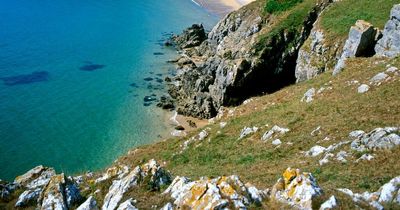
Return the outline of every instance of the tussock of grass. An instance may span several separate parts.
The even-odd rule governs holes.
[[[300,2],[304,1],[302,0],[267,0],[264,10],[266,12],[271,14],[279,12],[285,11],[291,8]]]

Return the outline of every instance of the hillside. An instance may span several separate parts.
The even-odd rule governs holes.
[[[39,208],[51,209],[59,205],[60,209],[74,209],[86,201],[79,209],[94,209],[101,206],[105,209],[170,209],[356,209],[400,209],[400,165],[397,160],[400,153],[400,56],[379,56],[380,49],[375,46],[377,55],[345,57],[345,64],[336,75],[332,75],[335,66],[349,48],[352,36],[347,34],[359,18],[369,22],[383,31],[378,40],[372,42],[377,47],[387,40],[396,40],[400,27],[387,27],[400,21],[400,6],[392,7],[400,2],[395,0],[362,0],[322,1],[304,0],[280,7],[270,6],[264,1],[257,1],[229,15],[218,24],[207,38],[202,37],[201,43],[183,50],[189,61],[178,68],[185,69],[178,77],[190,90],[178,89],[176,93],[184,91],[184,96],[177,94],[187,104],[187,95],[209,96],[213,107],[202,109],[204,103],[192,105],[200,109],[191,110],[194,116],[201,112],[204,118],[211,118],[206,126],[190,132],[187,136],[168,139],[157,143],[133,149],[104,171],[67,177],[58,175],[50,168],[39,168],[17,178],[14,183],[3,183],[0,187],[3,198],[0,202],[0,209],[13,209],[21,194],[33,196],[20,206],[29,209]],[[192,84],[207,81],[212,83],[224,80],[233,70],[236,76],[240,71],[245,71],[239,79],[220,89],[222,98],[234,96],[232,101],[214,106],[217,94],[210,96],[209,88],[190,89]],[[259,29],[246,40],[240,38],[254,22],[238,26],[222,45],[213,43],[238,16],[247,21],[256,19],[260,20]],[[205,79],[211,68],[224,75]],[[252,83],[252,88],[242,90],[240,97],[229,92],[243,88]],[[249,65],[239,69],[237,64],[249,59]],[[283,80],[289,77],[290,81],[281,81],[268,86],[273,79]],[[177,102],[178,107],[189,108]],[[385,51],[399,48],[392,46]],[[213,109],[209,114],[203,111]],[[230,67],[222,70],[220,66]]]

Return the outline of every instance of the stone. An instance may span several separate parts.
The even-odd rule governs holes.
[[[100,177],[95,180],[95,183],[99,183],[109,179],[116,176],[119,178],[123,177],[125,175],[129,172],[129,167],[125,165],[119,165],[115,166],[108,168],[104,174]]]
[[[250,184],[243,184],[237,176],[231,175],[233,176],[223,176],[212,179],[204,177],[196,181],[189,181],[189,179],[182,177],[177,177],[163,194],[170,194],[173,199],[175,200],[174,203],[177,209],[183,208],[183,207],[191,209],[222,209],[231,205],[237,209],[244,209],[252,203],[256,203],[259,202],[267,196],[267,192],[261,191]]]
[[[49,182],[50,178],[55,175],[55,170],[52,168],[45,167],[41,165],[40,165],[28,171],[24,174],[15,178],[14,182],[18,184],[26,187],[30,189],[34,189],[38,187],[41,187],[45,185]]]
[[[280,139],[275,139],[277,140],[272,141],[272,144],[276,146],[281,145],[279,144],[283,144],[282,143]]]
[[[375,47],[376,55],[378,56],[382,56],[386,57],[393,58],[399,55],[400,55],[400,4],[395,4],[397,5],[394,5],[391,11],[389,20],[386,24],[382,33],[382,37],[378,42]]]
[[[98,210],[99,208],[97,207],[97,203],[93,196],[90,196],[86,201],[79,206],[76,210]]]
[[[325,153],[326,148],[318,145],[315,145],[317,146],[312,146],[314,147],[310,148],[310,150],[306,152],[306,156],[315,157],[323,153],[324,151]]]
[[[359,162],[364,160],[369,161],[370,161],[375,158],[374,157],[374,156],[370,154],[363,154],[361,157],[356,160],[356,162]]]
[[[329,163],[329,159],[330,159],[334,157],[334,154],[330,153],[326,153],[323,159],[319,160],[319,163],[321,166],[326,164]]]
[[[258,127],[244,127],[241,132],[239,138],[240,139],[242,139],[247,136],[258,131]]]
[[[363,84],[359,86],[358,89],[358,93],[364,93],[368,91],[370,87],[368,85],[364,84]]]
[[[19,196],[17,201],[15,205],[15,207],[22,207],[27,206],[27,205],[32,203],[32,204],[37,202],[37,200],[39,197],[42,191],[42,189],[41,188],[37,188],[33,190],[30,189],[25,191]]]
[[[370,79],[370,84],[377,85],[379,85],[389,77],[386,73],[381,72],[381,73],[376,74],[375,76]]]
[[[133,205],[133,201],[131,197],[130,199],[126,200],[125,202],[121,203],[117,209],[118,210],[139,210]]]
[[[399,69],[396,67],[392,67],[394,66],[390,67],[385,71],[388,73],[394,73],[398,71]]]
[[[220,122],[220,128],[224,128],[227,124],[227,122]]]
[[[361,137],[366,134],[365,133],[365,132],[361,130],[356,130],[351,132],[350,131],[349,136],[352,140],[353,139]]]
[[[290,129],[277,126],[276,124],[275,126],[274,126],[268,131],[264,133],[261,139],[262,141],[266,141],[278,135],[282,135],[290,131]]]
[[[171,177],[170,173],[163,168],[153,159],[148,162],[148,163],[135,167],[129,174],[122,178],[117,180],[114,180],[107,193],[104,199],[104,203],[102,207],[103,210],[107,209],[115,209],[125,193],[134,187],[138,185],[141,181],[145,180],[149,183],[144,184],[152,189],[149,190],[159,190],[162,185],[168,185],[171,181]]]
[[[68,208],[67,201],[66,203],[65,196],[65,192],[66,178],[64,174],[63,174],[52,176],[49,182],[43,190],[39,198],[39,202],[38,202],[41,210],[48,210],[52,209],[59,210],[67,210]]]
[[[204,28],[202,24],[193,24],[193,25],[185,30],[184,31],[181,35],[173,37],[173,41],[181,48],[183,49],[198,46],[207,38]]]
[[[167,203],[167,204],[163,206],[160,210],[173,210],[173,205],[171,203]]]
[[[345,66],[345,62],[348,58],[366,56],[370,56],[374,54],[374,47],[376,43],[376,36],[378,32],[378,29],[373,27],[373,25],[363,20],[357,20],[356,24],[350,28],[349,36],[347,40],[343,49],[343,52],[333,71],[333,75],[337,75]]]
[[[319,135],[321,132],[321,126],[319,126],[311,132],[310,135],[313,136]]]
[[[296,208],[303,209],[312,209],[313,201],[320,196],[323,192],[321,188],[318,185],[315,179],[311,173],[304,173],[300,171],[302,170],[287,168],[281,177],[274,186],[271,192],[271,199],[288,204]]]
[[[0,200],[8,200],[11,195],[16,189],[20,187],[20,185],[14,182],[15,183],[8,183],[4,181],[0,180]]]
[[[338,202],[335,196],[332,196],[320,206],[319,210],[332,210],[338,208]]]
[[[342,163],[346,163],[347,162],[346,158],[349,156],[346,151],[341,151],[337,153],[336,156],[336,160],[342,162]]]
[[[316,92],[315,88],[312,88],[310,89],[306,92],[301,100],[301,102],[304,102],[309,103],[313,101],[313,97],[314,97]]]
[[[386,127],[384,128],[377,128],[367,134],[365,134],[352,141],[351,145],[351,149],[354,150],[361,152],[371,150],[378,150],[389,149],[389,150],[400,145],[400,136],[395,132],[398,132],[399,128],[395,127]]]

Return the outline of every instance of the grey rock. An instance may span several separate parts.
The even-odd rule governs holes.
[[[244,127],[241,132],[239,138],[240,139],[242,139],[247,136],[258,131],[258,127]]]
[[[77,210],[98,210],[99,208],[97,207],[97,203],[93,196],[90,196],[87,200],[78,207]]]
[[[167,203],[167,204],[163,206],[160,210],[173,210],[173,205],[171,203]]]
[[[7,200],[10,196],[16,189],[20,187],[20,185],[16,183],[8,183],[4,181],[0,180],[0,200]]]
[[[345,65],[345,61],[349,58],[354,57],[366,56],[370,56],[374,54],[374,47],[376,43],[376,37],[378,29],[374,28],[373,25],[363,20],[358,20],[355,25],[351,27],[348,38],[343,49],[343,52],[339,60],[334,69],[333,74],[334,75],[338,74],[343,69]]]
[[[367,134],[361,135],[351,143],[351,149],[362,152],[363,151],[373,150],[392,149],[400,145],[400,137],[397,133],[399,129],[400,128],[392,127],[387,127],[383,128],[379,128],[375,129],[369,133]]]
[[[309,103],[313,101],[313,97],[315,96],[316,92],[315,88],[312,88],[310,89],[306,92],[301,100],[303,102]]]
[[[363,84],[359,86],[358,89],[358,93],[364,93],[368,91],[370,87],[368,85],[364,84]]]
[[[50,210],[54,209],[59,210],[67,210],[68,206],[65,200],[65,190],[66,178],[63,174],[52,176],[49,182],[43,190],[40,196],[38,201],[39,205],[40,210]]]
[[[331,210],[337,208],[338,206],[339,205],[337,200],[335,196],[331,196],[329,199],[322,204],[321,205],[319,209],[320,210]]]
[[[264,133],[261,139],[261,140],[266,141],[270,139],[275,136],[280,135],[282,135],[290,131],[290,129],[277,126],[276,124],[275,126],[274,126],[268,131]]]
[[[133,202],[134,203],[131,197],[130,199],[129,199],[122,203],[120,205],[117,209],[118,210],[139,210],[134,206]]]
[[[31,189],[25,191],[19,196],[17,201],[15,205],[17,207],[23,207],[29,205],[27,204],[32,204],[37,203],[37,199],[38,199],[42,191],[42,189],[40,188],[39,188],[31,190]]]
[[[39,187],[41,187],[45,185],[49,182],[50,178],[56,174],[54,169],[52,168],[45,167],[41,165],[40,165],[28,171],[24,174],[15,178],[14,182],[22,186],[24,186],[30,189],[35,189]]]
[[[202,24],[193,24],[193,25],[185,30],[184,31],[181,35],[174,37],[173,36],[173,40],[181,49],[188,48],[198,46],[205,40],[206,40],[207,36],[205,32],[204,28]]]
[[[400,54],[400,4],[397,4],[393,6],[393,7],[390,14],[390,18],[386,24],[382,34],[383,34],[382,38],[379,40],[375,47],[376,54],[379,56],[391,57],[391,58],[395,57]]]
[[[276,146],[277,146],[283,143],[282,142],[280,139],[275,139],[277,140],[272,141],[272,144]]]
[[[370,84],[377,85],[379,85],[389,77],[386,73],[381,72],[381,73],[376,74],[375,76],[370,79]]]

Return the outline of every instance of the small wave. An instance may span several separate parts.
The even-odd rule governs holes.
[[[191,0],[193,3],[201,7],[202,7],[202,5],[194,0]]]

